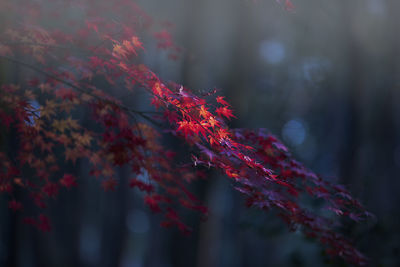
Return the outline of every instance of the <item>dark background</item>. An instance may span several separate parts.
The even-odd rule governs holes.
[[[149,45],[141,56],[144,63],[166,80],[176,81],[198,91],[219,88],[232,105],[238,119],[231,122],[231,127],[250,128],[266,128],[279,137],[289,146],[295,156],[307,166],[328,179],[344,184],[376,216],[375,220],[347,230],[357,245],[371,260],[371,266],[399,266],[400,184],[399,180],[400,162],[400,45],[400,2],[396,0],[313,0],[293,1],[296,7],[295,12],[287,12],[275,0],[205,0],[201,1],[175,0],[165,1],[145,0],[137,2],[152,16],[175,25],[171,30],[177,44],[184,48],[181,58],[176,61],[169,60],[167,51],[158,51],[155,44]],[[164,229],[159,226],[160,216],[152,214],[143,204],[140,194],[126,187],[119,187],[116,192],[103,192],[97,181],[87,176],[86,165],[79,164],[72,171],[82,177],[79,188],[60,194],[57,200],[51,203],[50,216],[53,222],[53,231],[45,234],[22,224],[6,207],[6,200],[1,198],[0,243],[0,266],[13,262],[17,266],[264,266],[337,266],[326,262],[319,246],[304,239],[301,234],[288,232],[283,224],[272,215],[246,209],[242,198],[225,177],[211,173],[208,181],[197,182],[193,187],[211,210],[209,218],[205,223],[188,217],[194,229],[192,236],[185,237],[177,231]],[[121,181],[128,179],[128,172],[122,168],[119,173]]]

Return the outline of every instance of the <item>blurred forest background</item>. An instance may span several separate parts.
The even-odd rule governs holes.
[[[311,0],[293,1],[296,7],[294,12],[287,12],[275,0],[192,0],[139,0],[139,5],[157,20],[170,22],[174,27],[168,26],[177,44],[183,48],[182,56],[177,61],[169,60],[167,52],[158,50],[155,43],[145,42],[145,53],[141,53],[142,61],[163,79],[181,83],[198,92],[220,88],[220,94],[227,96],[238,118],[231,122],[232,127],[249,128],[266,128],[285,142],[300,161],[324,177],[343,184],[376,216],[376,220],[346,229],[362,252],[371,258],[371,266],[400,266],[400,252],[400,178],[400,0]],[[0,266],[138,266],[208,266],[328,266],[319,246],[307,240],[300,234],[289,232],[281,221],[272,215],[245,208],[242,196],[231,187],[229,180],[211,172],[208,180],[194,183],[193,188],[210,208],[210,217],[205,221],[187,217],[195,232],[190,236],[184,236],[177,231],[159,227],[160,217],[152,214],[144,205],[139,193],[127,187],[119,187],[116,192],[104,192],[95,179],[88,177],[85,164],[78,164],[72,171],[80,177],[79,186],[73,190],[61,193],[57,200],[52,202],[49,215],[53,223],[53,232],[43,234],[23,224],[6,207],[5,198],[0,201]],[[1,73],[2,80],[17,79],[22,69],[15,68],[13,78]],[[148,103],[137,99],[133,105],[149,108]],[[120,172],[120,180],[128,179],[128,173],[123,168]],[[89,120],[89,114],[82,114],[82,118]],[[10,66],[2,65],[2,72]],[[167,24],[159,23],[160,29]]]

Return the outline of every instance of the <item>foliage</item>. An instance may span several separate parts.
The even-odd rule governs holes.
[[[51,231],[50,221],[45,214],[47,202],[56,197],[63,188],[68,189],[79,185],[79,176],[63,172],[63,166],[86,159],[90,165],[90,175],[99,180],[105,191],[114,191],[119,182],[115,174],[115,167],[129,166],[132,178],[128,185],[145,193],[144,202],[152,211],[164,213],[165,219],[161,224],[166,227],[175,226],[187,234],[191,229],[182,220],[177,211],[179,206],[207,215],[207,209],[186,187],[194,179],[205,176],[204,170],[212,168],[220,171],[230,178],[234,188],[245,195],[247,205],[266,211],[273,209],[292,230],[301,230],[305,235],[318,241],[324,245],[328,254],[341,257],[349,263],[363,264],[366,260],[337,229],[340,225],[338,218],[346,217],[357,222],[370,215],[362,206],[343,186],[326,181],[292,158],[286,147],[277,138],[263,130],[231,129],[226,123],[234,117],[232,108],[223,96],[217,96],[215,90],[198,95],[182,85],[162,80],[140,61],[140,55],[147,52],[140,36],[152,36],[159,49],[166,50],[171,59],[178,59],[183,49],[176,45],[168,30],[156,30],[154,20],[131,1],[119,0],[108,3],[93,1],[55,1],[45,4],[40,1],[17,4],[12,1],[1,1],[1,10],[9,10],[19,18],[24,19],[23,23],[7,25],[0,38],[0,57],[7,68],[16,65],[27,71],[20,84],[2,84],[1,89],[0,120],[8,141],[2,143],[0,185],[0,193],[9,195],[9,209],[26,214],[24,222],[35,226],[44,231]],[[177,153],[166,148],[162,141],[162,128],[184,141],[191,150],[192,164],[179,164],[175,159]],[[146,112],[132,109],[128,98],[140,90],[145,91],[150,97],[149,101],[156,111]],[[332,213],[325,217],[313,212],[299,199],[304,196],[322,200]],[[27,210],[22,200],[16,196],[15,191],[25,192],[37,208]],[[95,126],[86,128],[78,114],[89,110]],[[57,25],[45,26],[55,15],[63,25],[69,25],[67,29]],[[69,17],[73,12],[80,13],[84,20]],[[293,9],[291,2],[286,0],[286,9]],[[114,92],[124,92],[124,96],[116,97]]]

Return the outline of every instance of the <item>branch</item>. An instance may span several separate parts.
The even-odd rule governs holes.
[[[76,90],[81,93],[89,95],[99,100],[112,105],[117,106],[123,110],[129,113],[133,113],[140,116],[145,119],[154,124],[160,127],[162,127],[162,125],[158,122],[151,118],[150,116],[146,115],[147,112],[138,111],[121,104],[119,104],[107,99],[104,99],[97,95],[95,95],[80,87],[74,84],[56,76],[49,73],[43,70],[28,63],[12,58],[5,56],[0,55],[0,59],[2,59],[13,63],[19,65],[23,66],[43,75],[46,76],[51,79],[55,80],[72,88]]]

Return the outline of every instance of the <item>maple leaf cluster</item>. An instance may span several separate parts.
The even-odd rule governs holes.
[[[18,64],[34,73],[17,85],[9,84],[0,86],[0,119],[2,126],[9,136],[14,135],[16,140],[16,153],[10,153],[4,148],[0,153],[0,193],[10,195],[9,208],[16,212],[27,213],[23,221],[49,232],[51,225],[44,212],[48,201],[54,198],[64,189],[68,190],[78,185],[80,178],[76,174],[63,172],[63,166],[85,159],[90,165],[89,175],[99,180],[105,191],[114,191],[120,183],[114,169],[121,166],[129,166],[131,173],[130,187],[145,193],[144,202],[152,211],[163,213],[165,219],[161,224],[166,227],[175,226],[186,234],[192,230],[180,218],[178,207],[197,211],[206,216],[208,210],[188,189],[189,184],[194,178],[204,177],[203,170],[212,168],[218,170],[230,178],[235,189],[244,194],[248,206],[266,210],[275,210],[292,230],[300,230],[306,235],[325,245],[328,254],[341,257],[348,262],[356,264],[365,264],[366,258],[352,246],[350,241],[335,230],[339,221],[324,217],[306,208],[299,199],[303,195],[323,200],[327,208],[340,217],[346,217],[356,221],[363,220],[370,215],[362,206],[343,186],[328,182],[306,168],[292,157],[285,146],[276,138],[263,130],[231,129],[226,122],[235,117],[232,108],[223,96],[216,96],[214,91],[204,95],[197,95],[183,85],[164,81],[147,67],[140,63],[140,53],[145,53],[140,34],[143,30],[152,31],[152,19],[132,1],[120,0],[111,3],[98,3],[94,1],[59,3],[73,9],[85,10],[84,5],[93,5],[92,10],[113,10],[122,20],[108,20],[94,12],[87,12],[86,18],[79,23],[74,21],[68,33],[52,29],[47,29],[25,9],[20,10],[12,1],[4,1],[3,5],[26,18],[30,26],[9,27],[0,37],[0,59],[10,64]],[[191,164],[178,164],[174,159],[174,153],[165,147],[162,141],[162,127],[186,142],[194,151],[191,156]],[[157,112],[145,112],[132,109],[125,99],[114,97],[111,92],[122,88],[128,95],[140,90],[145,91],[151,98],[150,103]],[[160,49],[171,49],[175,58],[181,51],[167,31],[156,31],[152,34]],[[16,189],[26,192],[36,207],[36,213],[26,209],[24,203],[15,197]],[[96,127],[87,128],[77,115],[84,109],[89,110]],[[38,2],[34,8],[45,18],[46,9]],[[95,82],[101,78],[109,88],[101,88]],[[26,60],[22,61],[14,57],[20,53]],[[286,1],[287,8],[291,8],[291,1]],[[63,50],[62,56],[55,52],[59,49]],[[54,67],[54,59],[61,63]]]

